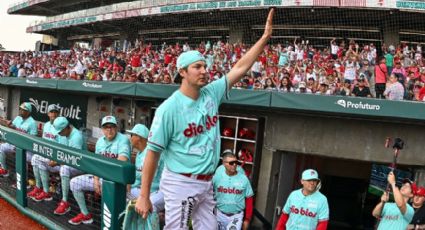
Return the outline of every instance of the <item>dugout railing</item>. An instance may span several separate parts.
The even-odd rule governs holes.
[[[15,145],[16,149],[15,161],[16,179],[16,195],[15,199],[12,197],[0,187],[0,196],[16,207],[19,210],[33,219],[51,229],[57,229],[61,226],[28,208],[27,193],[27,168],[26,157],[27,151],[37,154],[55,161],[61,164],[69,165],[86,173],[91,174],[103,178],[101,202],[100,206],[101,210],[101,214],[100,229],[120,229],[121,227],[119,216],[125,209],[126,201],[126,186],[133,183],[135,179],[135,166],[128,162],[113,160],[82,150],[75,149],[37,137],[24,134],[12,129],[0,125],[0,141]]]

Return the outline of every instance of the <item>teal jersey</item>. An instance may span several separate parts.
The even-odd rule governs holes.
[[[381,216],[382,216],[378,228],[378,230],[392,230],[407,229],[408,224],[410,223],[414,215],[414,209],[408,204],[406,204],[406,211],[404,215],[402,214],[400,210],[397,206],[396,203],[390,202],[392,203],[385,203]]]
[[[288,198],[286,204],[284,205],[283,212],[289,214],[289,218],[286,224],[286,229],[291,230],[296,229],[311,230],[315,230],[317,226],[319,221],[327,221],[329,218],[329,209],[327,199],[324,195],[317,191],[310,195],[306,196],[302,193],[302,189],[299,189],[292,192]]]
[[[125,156],[129,161],[130,157],[130,143],[128,138],[124,135],[120,133],[117,133],[115,137],[112,141],[108,141],[104,136],[98,139],[97,143],[96,141],[95,153],[98,154],[102,155],[106,157],[116,159],[120,156]]]
[[[220,167],[224,168],[224,166],[220,166],[216,171],[213,178],[213,182],[215,198],[217,202],[217,207],[221,212],[231,214],[235,214],[240,212],[245,209],[245,199],[254,195],[251,185],[248,178],[246,176],[243,171],[237,170],[236,175],[230,176],[226,174],[225,170],[220,169]]]
[[[141,152],[138,152],[135,162],[136,172],[135,176],[136,180],[135,181],[133,185],[132,183],[132,188],[137,188],[141,186],[142,180],[142,173],[144,161],[147,153],[147,149],[145,147],[145,150]],[[158,166],[152,182],[151,189],[151,193],[159,190],[159,186],[164,164],[161,156],[158,163]]]
[[[281,66],[282,66],[288,63],[289,61],[289,56],[287,52],[279,52],[279,61],[278,65]]]
[[[219,162],[220,150],[221,145],[218,112],[219,106],[224,95],[228,93],[227,75],[201,88],[198,100],[194,100],[186,96],[179,90],[175,92],[165,101],[160,105],[156,112],[150,131],[147,148],[150,150],[161,153],[167,169],[175,173],[208,174],[213,174]]]
[[[15,129],[21,132],[26,133],[32,135],[37,135],[38,131],[37,130],[37,126],[35,121],[31,116],[24,120],[21,116],[17,116],[13,121],[12,124],[16,127]]]
[[[44,124],[43,129],[42,138],[56,142],[61,143],[65,142],[66,140],[66,138],[57,134],[55,134],[56,132],[55,128],[54,128],[52,123],[49,121]]]
[[[66,137],[66,144],[69,148],[70,147],[78,149],[82,149],[83,147],[83,138],[81,132],[74,127],[72,127],[72,130],[69,136],[70,137]]]
[[[387,53],[385,56],[386,62],[386,66],[389,67],[393,67],[394,54],[393,56],[391,53]]]

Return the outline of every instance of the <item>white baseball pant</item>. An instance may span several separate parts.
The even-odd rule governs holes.
[[[36,167],[37,167],[41,170],[43,170],[51,172],[59,172],[60,170],[60,166],[55,166],[53,167],[48,164],[51,160],[47,158],[45,158],[37,154],[34,154],[31,160],[31,164]]]
[[[164,168],[160,184],[160,190],[164,193],[165,207],[165,223],[164,230],[188,229],[189,222],[192,220],[192,225],[193,229],[217,230],[216,203],[213,196],[213,188],[212,181],[204,181],[191,178],[175,173],[171,172]]]
[[[16,147],[14,145],[7,143],[1,143],[0,146],[0,155],[11,154],[11,153],[15,153]],[[31,158],[32,160],[33,153],[29,151],[26,151],[26,162],[32,163],[31,162]],[[2,168],[7,169],[7,166],[5,165],[1,165]],[[1,155],[0,157],[2,157]]]
[[[165,209],[164,195],[163,194],[161,191],[155,191],[157,192],[152,192],[150,195],[150,199],[153,207],[153,211],[156,212],[164,211]],[[131,193],[127,195],[127,199],[133,200],[138,198],[137,197],[140,195],[140,188],[132,188],[130,192]]]
[[[82,175],[72,178],[70,182],[70,190],[74,192],[77,191],[95,191],[94,186],[94,176],[90,174],[84,174],[86,175]],[[101,178],[100,180],[100,184],[102,182]]]
[[[240,230],[242,227],[244,215],[244,213],[242,212],[229,216],[225,214],[219,210],[217,210],[217,214],[218,226],[219,230]]]

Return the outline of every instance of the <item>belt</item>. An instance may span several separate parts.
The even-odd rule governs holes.
[[[234,215],[239,214],[242,212],[234,213],[227,213],[220,211],[221,213],[229,217],[233,216]]]
[[[210,181],[212,179],[213,175],[209,174],[211,175],[198,175],[187,173],[181,173],[179,174],[193,179],[204,181]]]

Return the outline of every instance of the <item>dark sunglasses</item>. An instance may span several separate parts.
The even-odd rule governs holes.
[[[237,161],[230,161],[225,163],[227,163],[232,166],[237,165],[240,163],[236,160]]]

